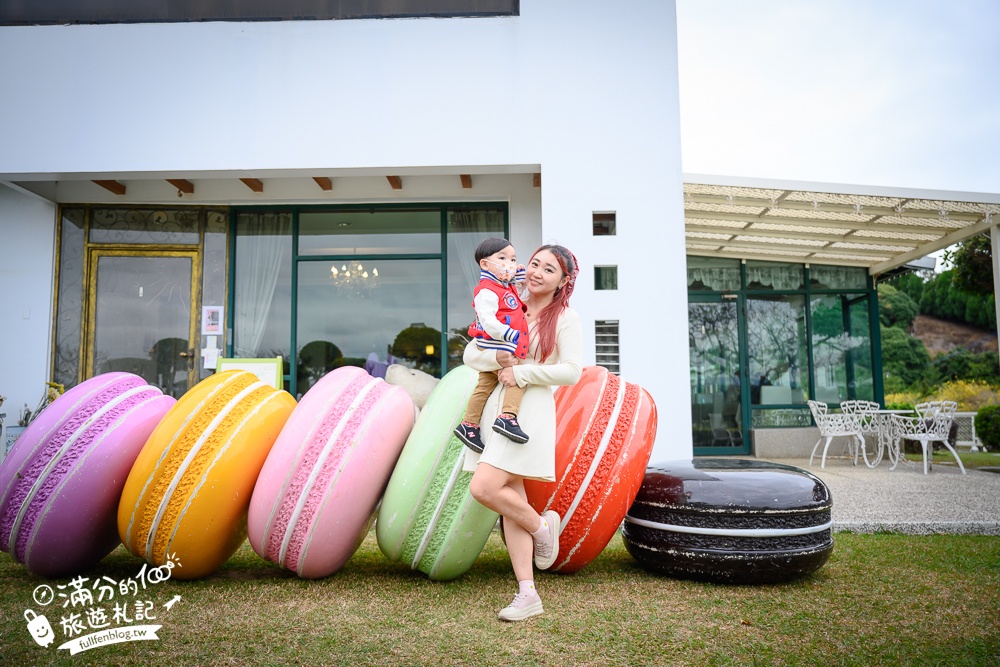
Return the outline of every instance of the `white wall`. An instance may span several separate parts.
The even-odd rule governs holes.
[[[541,165],[541,239],[573,248],[581,263],[581,286],[573,300],[585,323],[585,344],[593,359],[594,319],[621,320],[622,375],[650,390],[660,409],[661,433],[683,434],[672,441],[659,437],[653,460],[691,455],[675,14],[673,1],[635,0],[627,2],[526,0],[518,18],[62,26],[0,28],[0,62],[20,62],[24,66],[0,69],[0,89],[20,103],[0,106],[0,178],[74,178],[95,174],[121,178],[157,172],[205,173],[222,171],[414,168],[426,173],[456,165]],[[593,292],[593,264],[619,264],[619,292]],[[593,238],[590,215],[595,211],[618,211],[618,237]]]
[[[5,426],[16,425],[18,414],[26,402],[33,410],[45,391],[44,383],[50,378],[50,361],[52,326],[52,294],[54,251],[55,205],[0,184],[0,394],[7,399],[0,408],[6,415]]]

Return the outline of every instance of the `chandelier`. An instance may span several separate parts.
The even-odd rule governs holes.
[[[340,291],[348,295],[357,296],[368,292],[378,285],[379,279],[378,269],[372,266],[371,270],[365,268],[360,262],[352,260],[343,264],[339,267],[335,264],[330,267],[330,280],[332,285]]]

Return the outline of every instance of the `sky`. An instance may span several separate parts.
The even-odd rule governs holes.
[[[684,173],[971,192],[1000,193],[1000,0],[677,0],[682,156]]]

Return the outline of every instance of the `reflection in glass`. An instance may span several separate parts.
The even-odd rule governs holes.
[[[180,397],[188,388],[189,362],[193,362],[193,351],[189,345],[192,259],[187,257],[102,256],[98,258],[97,270],[93,375],[116,371],[124,371],[139,375],[171,396]]]
[[[815,399],[829,404],[851,399],[861,399],[872,400],[871,361],[868,316],[868,295],[824,295],[811,298],[811,313],[813,356],[815,375]]]
[[[747,298],[747,331],[751,402],[755,405],[788,405],[805,403],[808,384],[808,366],[805,328],[804,296],[796,295],[755,296]]]
[[[228,212],[221,210],[207,210],[205,223],[202,280],[202,306],[226,306],[227,268],[226,258],[227,244]],[[203,379],[214,373],[214,370],[205,368],[203,363],[198,363],[199,377]],[[225,349],[225,330],[222,334],[215,336],[217,349]],[[202,338],[198,349],[205,349],[207,341]]]
[[[288,360],[290,356],[292,217],[290,212],[279,211],[242,212],[237,216],[236,257],[234,295],[233,344],[235,357],[257,358],[281,356]]]
[[[441,292],[440,285],[441,261],[435,260],[383,260],[379,262],[380,282],[365,299],[351,298],[338,292],[330,282],[329,261],[300,261],[298,267],[297,339],[300,343],[298,350],[296,393],[301,395],[329,370],[344,365],[365,367],[367,363],[377,364],[399,363],[441,377]]]
[[[91,212],[90,243],[142,244],[178,244],[195,245],[199,244],[200,211],[195,208],[162,209],[128,208],[94,208]]]
[[[84,208],[65,208],[62,212],[62,219],[60,229],[58,295],[57,305],[54,380],[69,389],[77,383],[80,370],[80,341],[83,295],[84,221]]]
[[[298,251],[299,255],[361,255],[384,254],[439,254],[441,247],[441,212],[438,207],[431,210],[407,209],[382,210],[378,209],[319,211],[304,211],[300,213]]]
[[[689,304],[689,337],[692,417],[695,447],[742,447],[741,386],[737,309],[734,302]]]
[[[486,238],[496,236],[503,237],[505,228],[505,214],[503,209],[480,209],[452,208],[447,211],[447,228],[448,338],[448,369],[461,365],[464,348],[469,339],[467,332],[475,317],[472,305],[472,295],[479,278],[479,268],[475,261],[474,253],[477,246]],[[534,248],[516,248],[520,263],[525,263]]]

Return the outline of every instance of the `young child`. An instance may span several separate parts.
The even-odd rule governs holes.
[[[473,305],[477,316],[476,322],[469,328],[469,335],[474,337],[479,349],[493,349],[511,354],[518,359],[525,359],[528,348],[526,309],[513,285],[524,280],[524,267],[516,265],[516,251],[507,239],[493,237],[485,240],[475,250],[475,258],[481,269],[480,280],[474,291]],[[484,447],[481,437],[479,424],[486,401],[499,380],[497,372],[480,372],[477,386],[469,401],[464,418],[454,432],[466,446],[477,452],[482,452]],[[529,437],[521,430],[516,419],[524,391],[522,387],[506,387],[501,413],[494,422],[492,429],[517,443],[526,443]]]

